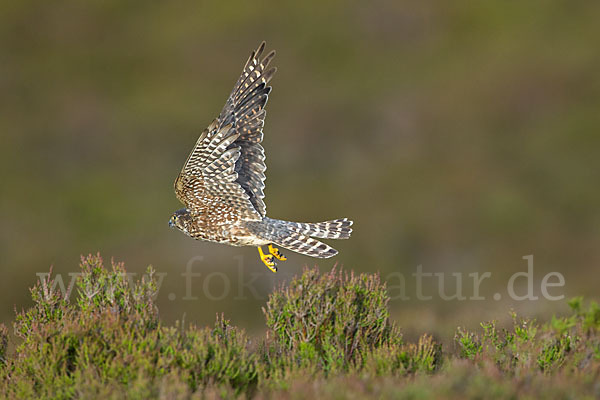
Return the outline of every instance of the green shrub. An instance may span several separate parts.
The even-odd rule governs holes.
[[[157,288],[152,268],[139,281],[130,280],[122,265],[113,262],[106,269],[100,256],[83,257],[73,302],[61,295],[51,277],[39,282],[31,290],[33,306],[17,315],[14,327],[17,344],[10,346],[7,328],[0,325],[0,398],[161,398],[166,399],[256,397],[419,398],[520,398],[561,398],[598,396],[597,378],[600,373],[600,330],[598,304],[591,302],[586,309],[580,297],[570,301],[572,315],[556,317],[544,325],[512,314],[512,324],[502,330],[495,321],[481,324],[481,330],[473,332],[459,328],[455,334],[456,354],[442,353],[441,345],[425,334],[415,343],[404,343],[397,327],[390,322],[385,287],[376,275],[356,275],[335,270],[321,275],[316,268],[305,270],[301,276],[272,293],[264,310],[268,329],[266,337],[250,350],[246,333],[235,328],[221,315],[211,328],[160,325],[155,300]]]
[[[276,355],[279,364],[289,363],[288,367],[300,367],[313,366],[326,372],[335,371],[343,371],[362,366],[372,350],[383,347],[398,346],[402,345],[402,337],[397,327],[390,322],[387,304],[389,300],[386,290],[385,284],[381,284],[378,275],[345,273],[335,268],[321,275],[316,267],[312,269],[306,269],[302,275],[293,279],[288,286],[283,286],[270,295],[264,312],[269,333],[274,337],[276,346],[280,348]]]
[[[385,376],[393,376],[420,373],[433,373],[442,366],[442,348],[440,344],[435,342],[430,335],[425,334],[420,337],[417,343],[384,345],[367,354],[365,366],[362,371],[362,375]]]
[[[2,371],[1,392],[10,397],[46,398],[105,397],[119,392],[143,398],[156,395],[166,387],[175,387],[183,393],[192,393],[209,385],[233,388],[236,393],[252,393],[257,382],[256,357],[246,350],[247,338],[220,316],[213,329],[161,327],[155,302],[156,288],[153,269],[149,269],[147,275],[137,282],[130,282],[121,264],[112,263],[111,270],[105,269],[100,256],[87,256],[81,263],[82,273],[76,284],[78,295],[76,301],[68,303],[54,287],[54,282],[49,278],[32,288],[33,307],[17,316],[15,332],[23,341]]]
[[[483,346],[475,333],[469,332],[464,330],[459,326],[455,335],[455,340],[458,345],[460,356],[471,360],[475,359],[476,356],[481,353]]]
[[[598,319],[598,305],[594,302],[590,302],[588,309],[584,311],[581,298],[575,298],[569,302],[572,309],[572,315],[564,317],[554,317],[547,323],[540,326],[533,320],[518,318],[515,313],[511,313],[513,322],[511,329],[503,329],[499,332],[494,321],[481,324],[483,333],[470,332],[459,328],[456,333],[455,340],[459,357],[476,361],[481,364],[492,364],[505,374],[518,376],[529,375],[536,370],[548,375],[559,371],[568,373],[585,370],[593,370],[598,368],[600,339]]]
[[[1,324],[0,325],[0,365],[4,365],[6,361],[8,346],[8,331],[5,325]]]

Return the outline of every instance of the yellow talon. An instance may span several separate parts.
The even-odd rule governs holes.
[[[261,260],[273,273],[277,272],[276,262],[275,264],[273,255],[269,254],[264,254],[262,247],[259,246],[258,249]]]
[[[269,248],[269,252],[276,258],[281,261],[286,261],[287,259],[279,250],[279,249],[275,247],[271,244],[269,244],[268,247]]]

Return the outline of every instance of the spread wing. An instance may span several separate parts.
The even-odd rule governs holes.
[[[263,200],[265,162],[264,150],[261,144],[263,136],[262,129],[266,112],[264,108],[271,90],[267,85],[276,69],[265,70],[275,53],[271,52],[261,62],[260,57],[264,49],[264,42],[250,56],[234,88],[218,118],[201,134],[175,183],[175,192],[180,201],[193,211],[213,210],[218,209],[234,219],[259,220],[266,215],[266,208]]]
[[[232,124],[239,137],[231,146],[236,146],[240,148],[240,156],[235,169],[238,174],[237,182],[244,189],[257,212],[264,217],[266,213],[266,207],[263,200],[263,194],[266,167],[264,150],[261,144],[263,137],[263,127],[266,114],[265,108],[271,88],[268,83],[276,71],[276,68],[266,69],[275,55],[273,50],[261,60],[261,56],[265,46],[265,41],[250,56],[244,67],[242,73],[218,118],[220,125]]]

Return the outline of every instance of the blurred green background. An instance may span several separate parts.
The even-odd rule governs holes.
[[[525,255],[534,254],[536,295],[545,272],[558,271],[565,275],[565,288],[554,288],[551,294],[597,298],[600,273],[600,188],[598,184],[600,139],[600,1],[445,1],[157,2],[122,1],[50,2],[20,0],[0,3],[0,215],[1,321],[11,321],[15,309],[29,305],[27,288],[53,264],[55,273],[76,272],[80,253],[97,252],[124,262],[130,272],[142,273],[149,264],[165,275],[159,298],[162,318],[168,322],[185,317],[186,322],[211,323],[218,311],[252,332],[263,330],[264,320],[260,308],[273,287],[316,262],[326,271],[336,263],[359,272],[379,272],[393,284],[399,273],[406,277],[406,299],[390,302],[394,317],[406,328],[446,334],[457,326],[506,315],[509,307],[539,316],[563,309],[565,302],[509,300],[505,287],[511,274],[526,270]],[[260,263],[256,250],[196,242],[167,226],[171,212],[180,207],[171,186],[199,133],[218,115],[249,54],[263,40],[278,52],[274,63],[278,68],[267,110],[264,145],[268,157],[266,200],[270,217],[311,222],[345,216],[356,220],[352,239],[333,243],[341,255],[324,261],[291,254],[275,276]],[[480,289],[485,301],[442,301],[432,285],[425,286],[432,301],[416,301],[412,274],[420,264],[426,272],[446,272],[446,292],[453,293],[452,273],[464,274],[463,291],[471,295],[469,272],[492,272]],[[193,278],[191,301],[183,274],[189,262],[200,277]],[[496,291],[504,295],[498,302],[491,298]]]

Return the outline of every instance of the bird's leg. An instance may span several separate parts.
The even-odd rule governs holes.
[[[275,264],[274,259],[273,255],[269,254],[264,254],[264,253],[261,246],[258,246],[258,249],[261,260],[273,273],[277,273],[276,262]]]
[[[269,251],[275,258],[276,258],[281,261],[284,261],[288,259],[280,252],[278,248],[275,247],[271,244],[268,245]]]

